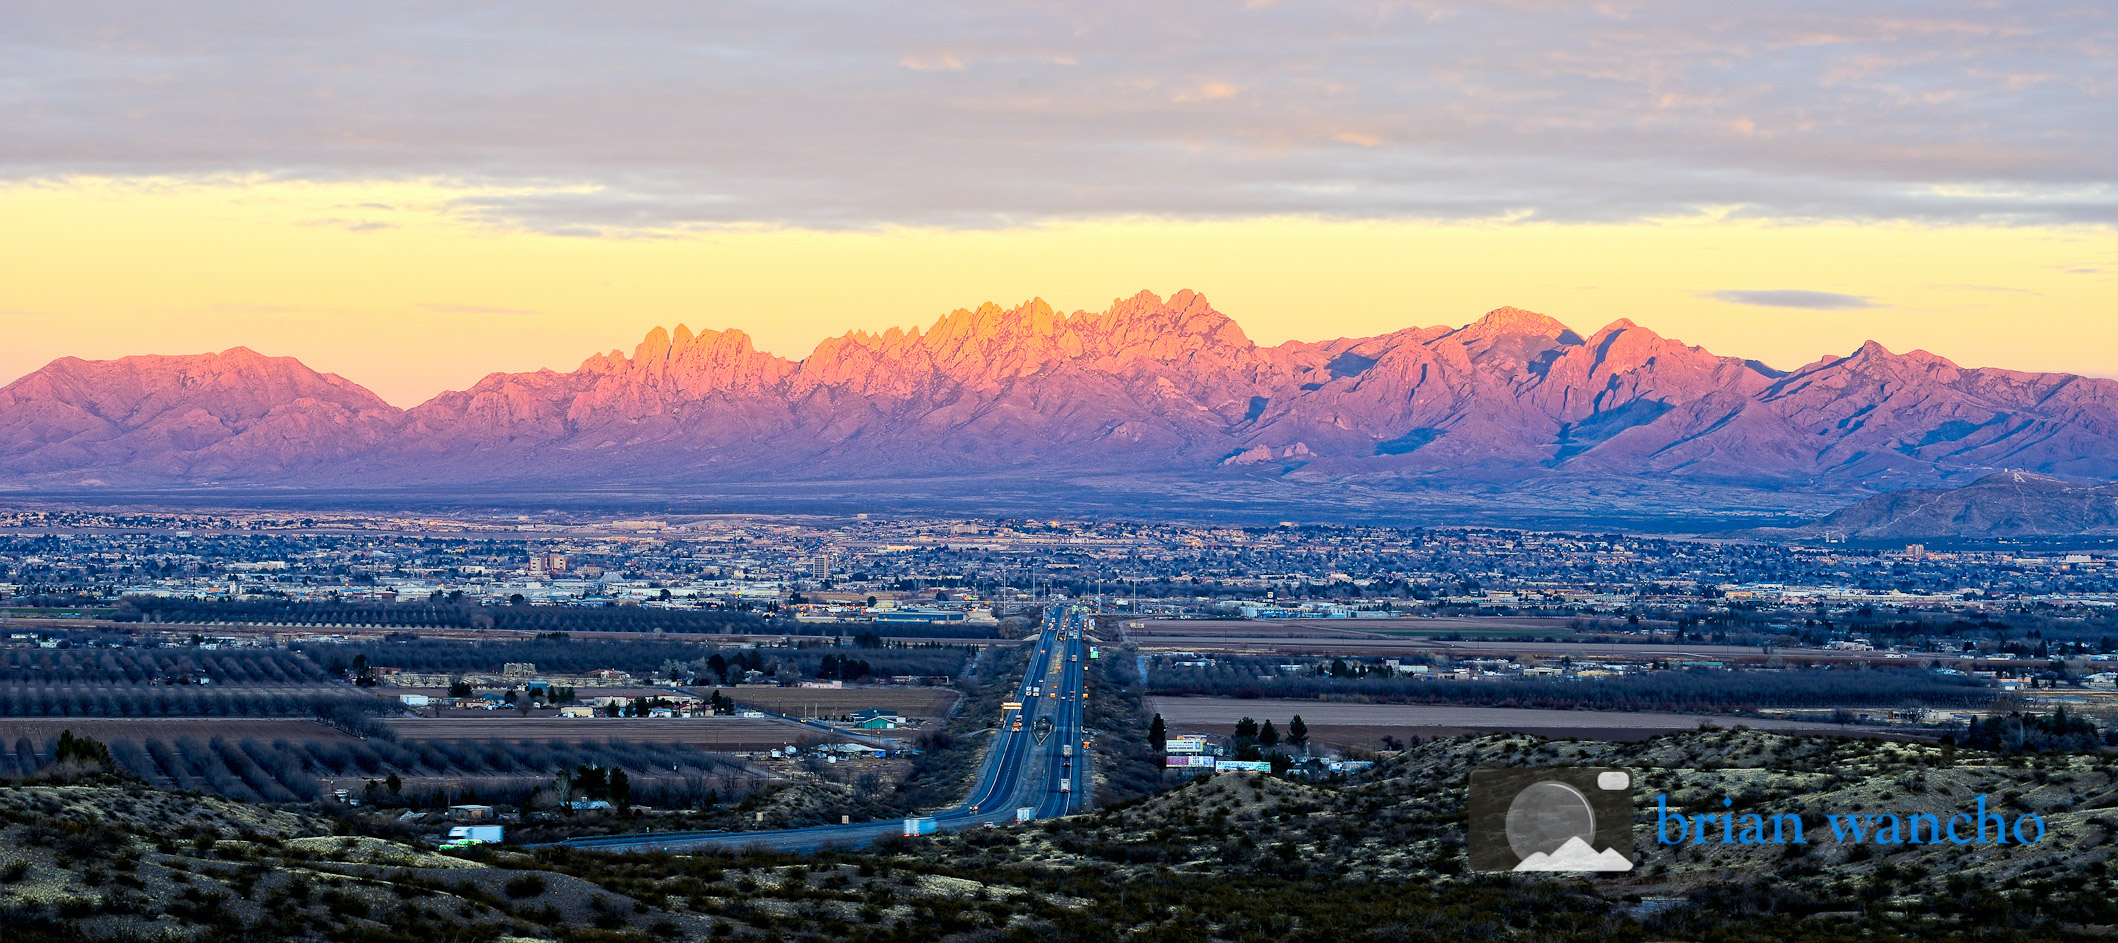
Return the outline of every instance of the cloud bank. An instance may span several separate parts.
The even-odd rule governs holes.
[[[15,5],[0,36],[0,177],[246,174],[302,179],[437,178],[521,191],[466,199],[456,211],[487,223],[585,235],[755,225],[836,228],[1017,226],[1053,220],[1131,216],[1210,218],[1289,214],[1341,219],[1629,220],[1704,213],[1771,218],[2050,223],[2118,221],[2118,16],[2108,4],[1790,2],[1785,4],[1328,2],[1255,6],[1187,0],[1132,6],[1090,4],[649,2],[622,4],[223,3],[158,9],[111,2]]]

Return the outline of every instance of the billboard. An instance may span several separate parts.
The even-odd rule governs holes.
[[[1206,738],[1202,736],[1167,737],[1165,752],[1171,754],[1196,754],[1205,753],[1207,747]]]
[[[1214,769],[1216,765],[1216,758],[1209,756],[1190,754],[1188,755],[1168,755],[1165,759],[1166,768],[1181,768]]]
[[[1217,771],[1235,771],[1270,772],[1271,766],[1270,761],[1245,761],[1221,759],[1215,763]]]

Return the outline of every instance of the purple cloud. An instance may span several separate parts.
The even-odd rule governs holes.
[[[1705,293],[1706,297],[1730,303],[1755,306],[1827,310],[1860,309],[1878,307],[1877,303],[1866,297],[1832,292],[1790,289],[1768,290],[1722,290]]]

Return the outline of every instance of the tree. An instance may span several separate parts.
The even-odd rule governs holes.
[[[608,787],[611,800],[621,811],[629,811],[631,804],[629,777],[623,769],[614,767],[610,771],[608,781]]]
[[[68,730],[63,730],[53,753],[54,762],[61,763],[75,761],[108,769],[113,764],[107,745],[90,737],[77,737]]]
[[[1299,714],[1293,716],[1288,726],[1288,733],[1287,738],[1288,743],[1298,749],[1306,751],[1306,747],[1309,739],[1308,727]]]
[[[608,781],[608,772],[600,766],[583,765],[576,768],[574,779],[575,785],[586,798],[593,800],[608,799],[609,786]]]
[[[1167,743],[1167,728],[1163,718],[1158,712],[1152,718],[1148,735],[1149,741],[1155,752],[1161,753],[1166,751]]]
[[[393,797],[401,795],[403,787],[403,783],[401,778],[397,772],[393,771],[386,777],[385,784],[388,791]]]
[[[448,695],[452,698],[470,698],[473,694],[473,689],[470,683],[461,679],[455,679],[449,684]]]
[[[1239,741],[1253,741],[1258,737],[1259,731],[1258,723],[1252,718],[1246,716],[1239,719],[1234,728],[1234,736]]]
[[[729,665],[727,659],[721,654],[717,652],[708,659],[708,668],[725,684],[728,677]]]
[[[1280,740],[1280,734],[1268,718],[1263,724],[1257,738],[1259,743],[1266,748],[1276,747]]]

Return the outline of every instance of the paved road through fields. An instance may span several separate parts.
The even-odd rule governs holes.
[[[1057,605],[1049,609],[1024,674],[1013,693],[1023,706],[1019,711],[1005,711],[978,776],[964,802],[932,814],[937,829],[952,830],[1015,821],[1018,808],[1031,808],[1038,819],[1065,815],[1080,807],[1086,778],[1081,723],[1084,692],[1084,632],[1090,623],[1086,612]],[[903,818],[880,821],[779,830],[739,832],[649,832],[573,838],[550,844],[588,849],[682,851],[757,848],[785,851],[806,851],[828,846],[859,846],[903,831]]]

